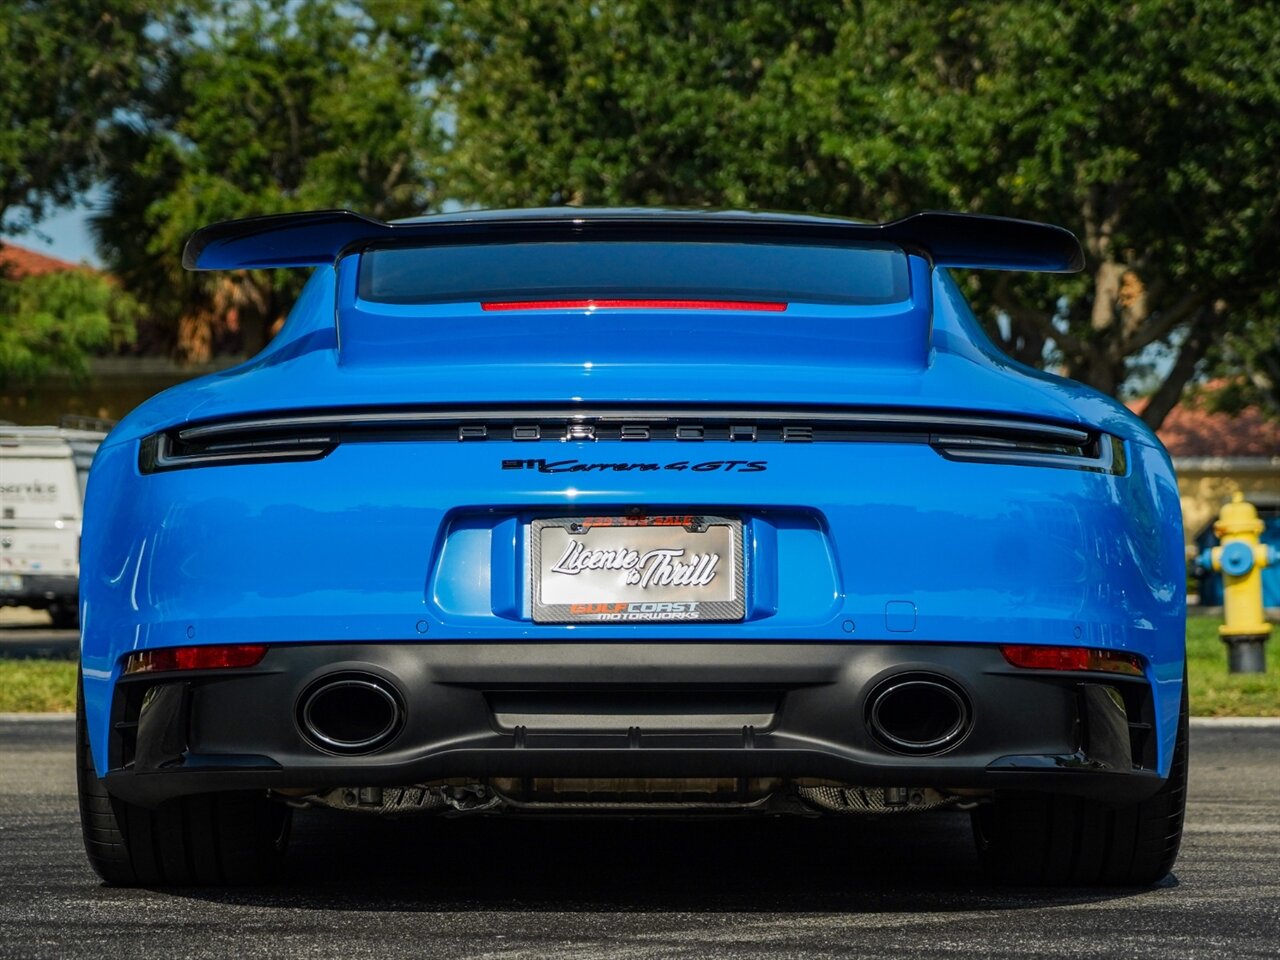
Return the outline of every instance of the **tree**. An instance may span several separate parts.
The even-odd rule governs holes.
[[[1064,367],[1067,373],[1113,395],[1142,375],[1155,387],[1143,417],[1157,427],[1192,378],[1231,361],[1249,363],[1254,380],[1267,381],[1264,361],[1280,337],[1280,316],[1268,301],[1280,278],[1280,27],[1271,4],[1223,0],[1090,0],[1064,5],[1018,0],[982,4],[811,2],[800,4],[618,0],[586,5],[567,0],[476,0],[453,8],[448,45],[456,119],[451,182],[455,195],[487,205],[542,203],[659,203],[774,207],[887,219],[925,208],[948,208],[1051,220],[1080,234],[1089,260],[1084,274],[1068,278],[975,273],[962,278],[994,336],[1016,360]],[[1153,350],[1170,358],[1153,367]]]
[[[0,176],[0,224],[9,232],[23,232],[39,221],[51,208],[73,202],[94,180],[101,161],[100,145],[105,121],[117,111],[128,109],[152,65],[153,45],[147,32],[169,5],[158,0],[4,0],[0,5]]]
[[[358,4],[336,0],[227,0],[214,6],[202,35],[174,38],[165,79],[133,115],[118,118],[112,125],[107,208],[93,223],[108,264],[143,300],[169,346],[188,359],[205,359],[222,338],[250,354],[260,348],[295,297],[302,278],[287,272],[184,273],[179,263],[183,244],[195,229],[217,220],[317,208],[350,207],[380,218],[418,214],[436,203],[433,169],[439,137],[433,125],[432,92],[423,75],[421,42],[407,39],[393,6],[384,16],[373,16]]]
[[[747,3],[719,0],[691,4],[672,0],[618,0],[597,4],[560,0],[476,0],[454,7],[443,46],[457,126],[449,159],[449,193],[465,202],[491,206],[573,203],[755,206],[827,211],[849,200],[849,178],[835,179],[841,165],[820,150],[821,135],[800,112],[797,85],[808,75],[810,58],[829,53],[846,14],[839,3]]]
[[[86,373],[88,354],[105,348],[121,346],[132,338],[137,304],[101,274],[86,269],[53,272],[18,280],[0,279],[0,386],[6,389],[31,383],[51,370],[62,370],[78,378]]]

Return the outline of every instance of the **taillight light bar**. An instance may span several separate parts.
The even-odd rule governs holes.
[[[637,309],[709,310],[757,311],[762,312],[784,312],[789,304],[784,302],[687,299],[560,299],[481,302],[482,311],[557,310]]]
[[[265,644],[230,644],[193,646],[138,651],[129,655],[124,670],[126,675],[143,673],[255,667],[263,658],[268,648]]]
[[[1031,669],[1066,671],[1090,671],[1107,672],[1138,676],[1144,676],[1142,659],[1136,655],[1114,650],[1079,647],[1028,645],[1001,645],[1001,651],[1007,662],[1016,667]]]

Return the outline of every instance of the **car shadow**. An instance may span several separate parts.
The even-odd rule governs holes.
[[[270,888],[167,890],[167,894],[232,904],[324,910],[420,912],[464,912],[473,911],[861,913],[1002,910],[1104,901],[1133,895],[1135,891],[1064,888],[1025,889],[992,886],[983,878],[965,815],[956,813],[839,819],[665,820],[368,819],[322,811],[305,811],[296,816],[292,844],[279,882]]]

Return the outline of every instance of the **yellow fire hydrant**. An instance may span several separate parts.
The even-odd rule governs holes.
[[[1228,649],[1228,668],[1231,673],[1265,673],[1265,644],[1272,627],[1264,618],[1261,570],[1270,565],[1280,564],[1280,551],[1260,542],[1259,536],[1265,528],[1254,506],[1244,500],[1242,493],[1236,492],[1231,502],[1225,504],[1213,529],[1221,544],[1202,552],[1196,561],[1200,567],[1222,572],[1224,585],[1224,623],[1218,630]]]

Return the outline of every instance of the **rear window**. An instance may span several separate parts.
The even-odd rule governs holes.
[[[363,300],[382,303],[417,304],[454,302],[632,298],[737,300],[871,305],[903,302],[909,297],[907,258],[902,249],[891,246],[841,247],[702,242],[593,241],[517,243],[377,249],[362,254],[357,292]]]

